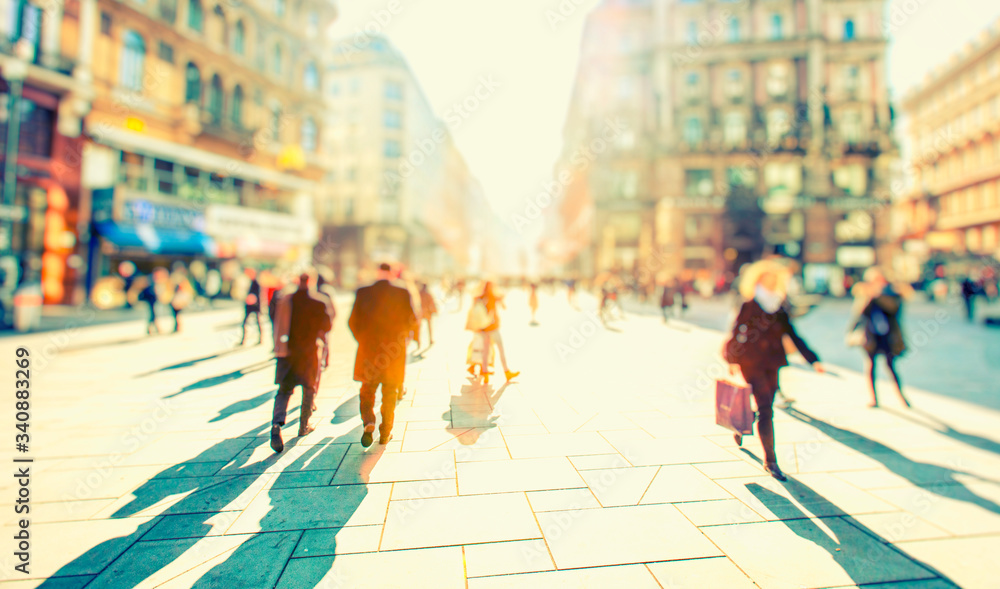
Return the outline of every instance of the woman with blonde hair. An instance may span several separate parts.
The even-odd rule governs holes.
[[[790,273],[788,269],[777,262],[766,260],[748,266],[740,278],[739,291],[744,300],[734,324],[731,337],[724,347],[725,358],[734,374],[741,374],[751,388],[759,412],[758,429],[765,457],[764,468],[771,476],[782,481],[787,480],[777,464],[773,424],[773,404],[778,385],[779,369],[788,365],[783,339],[787,335],[805,359],[820,373],[824,371],[818,357],[798,335],[792,325],[788,314],[782,306],[786,297]],[[737,444],[743,440],[736,434]]]
[[[854,298],[854,320],[851,324],[852,330],[848,337],[848,344],[862,347],[868,355],[867,367],[872,395],[870,407],[877,408],[879,404],[876,389],[876,358],[883,354],[888,368],[894,379],[900,399],[906,407],[912,406],[904,395],[901,381],[895,365],[895,360],[904,354],[907,349],[900,321],[904,298],[908,297],[913,290],[905,286],[891,284],[879,268],[873,266],[865,272],[863,281],[855,285],[851,291]]]

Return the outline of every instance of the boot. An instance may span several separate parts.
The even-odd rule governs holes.
[[[300,423],[298,433],[299,437],[305,436],[314,431],[315,429],[315,425],[310,424],[310,419],[315,407],[311,402],[307,404],[304,402],[301,407],[300,412]]]

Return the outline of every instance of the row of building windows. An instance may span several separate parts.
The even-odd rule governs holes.
[[[941,197],[941,211],[948,215],[959,215],[979,213],[1000,208],[1000,200],[998,196],[1000,192],[1000,179],[973,186]]]
[[[781,13],[772,13],[768,20],[768,40],[781,40],[787,37],[785,18]],[[731,43],[738,43],[747,40],[743,22],[739,18],[730,17],[726,25],[726,40]],[[689,20],[686,25],[685,34],[686,43],[690,45],[697,45],[701,43],[699,37],[706,38],[714,38],[714,36],[701,27],[697,20]],[[843,21],[841,41],[852,41],[856,39],[856,27],[854,19],[848,18]]]
[[[738,111],[732,111],[722,114],[722,135],[723,145],[728,148],[742,148],[747,140],[749,126],[745,113]],[[769,144],[776,145],[793,130],[791,113],[786,109],[779,106],[766,111],[764,123],[766,139]],[[852,109],[843,111],[837,118],[837,133],[840,140],[849,145],[859,145],[864,139],[862,116],[860,112]],[[698,146],[706,140],[706,132],[704,118],[695,114],[683,118],[682,135],[683,141],[692,147]]]
[[[918,109],[918,116],[925,116],[933,112],[947,107],[949,102],[963,97],[982,86],[996,81],[1000,76],[1000,52],[996,52],[983,58],[976,66],[968,68],[968,71],[957,79],[949,83],[927,98]]]
[[[1000,164],[1000,136],[988,141],[984,141],[973,147],[968,147],[959,152],[954,153],[935,162],[932,168],[927,170],[928,176],[927,180],[931,183],[946,182],[959,179],[962,175],[967,175],[996,164]]]

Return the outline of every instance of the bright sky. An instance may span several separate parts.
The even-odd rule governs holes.
[[[575,72],[581,32],[587,13],[599,0],[338,0],[342,16],[330,32],[336,38],[353,35],[367,25],[385,34],[404,53],[438,115],[443,115],[474,92],[482,76],[492,77],[501,88],[451,132],[475,175],[480,179],[495,210],[505,219],[524,210],[526,200],[541,191],[541,183],[549,178],[562,145],[562,128]],[[907,88],[921,81],[926,71],[944,61],[1000,15],[1000,3],[995,0],[891,0],[888,15],[894,26],[889,60],[890,82],[897,100]],[[546,15],[560,6],[577,7],[563,22],[553,25]],[[397,8],[395,16],[387,10]]]

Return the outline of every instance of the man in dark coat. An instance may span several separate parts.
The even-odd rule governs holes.
[[[354,380],[362,383],[360,394],[361,415],[364,423],[364,431],[361,442],[365,448],[372,444],[376,421],[374,409],[376,391],[381,384],[382,390],[380,444],[386,444],[391,438],[396,400],[402,386],[405,374],[407,339],[409,332],[418,325],[412,306],[409,291],[390,284],[391,270],[389,264],[381,264],[377,281],[372,285],[358,290],[348,325],[359,345],[355,363]]]
[[[276,453],[283,450],[281,428],[285,423],[291,395],[296,386],[302,386],[303,396],[300,412],[299,436],[307,435],[316,428],[309,423],[320,380],[320,343],[333,326],[325,303],[313,297],[309,291],[311,276],[307,272],[300,275],[298,288],[293,294],[284,296],[276,304],[275,331],[275,354],[277,358],[275,383],[279,385],[274,406],[271,433],[271,447]]]

